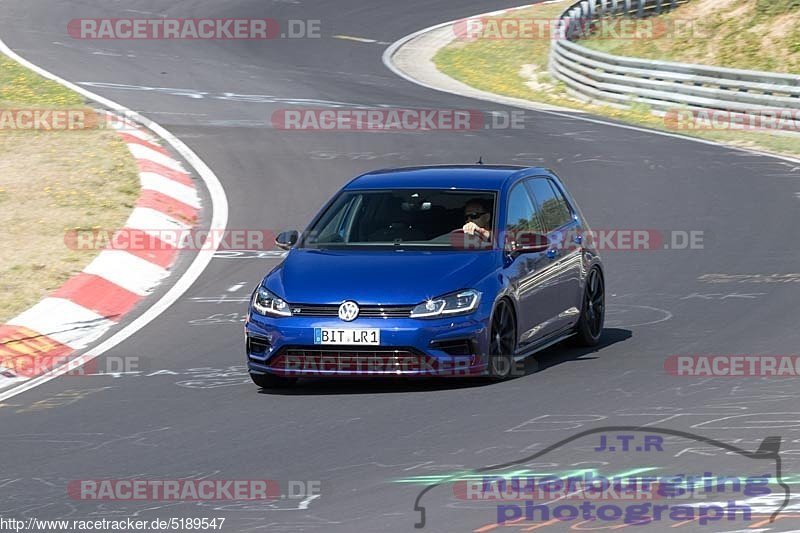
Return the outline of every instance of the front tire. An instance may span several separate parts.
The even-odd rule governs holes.
[[[287,378],[268,373],[256,373],[250,372],[249,374],[253,382],[260,388],[265,389],[286,388],[295,384],[298,378]]]
[[[605,302],[604,281],[602,273],[599,267],[593,267],[588,274],[585,288],[581,313],[576,329],[576,342],[581,346],[592,347],[598,344],[603,333],[605,309]]]
[[[514,367],[514,354],[516,350],[516,323],[512,306],[505,300],[501,300],[496,307],[491,319],[490,342],[488,368],[489,378],[494,381],[502,381],[510,378]]]

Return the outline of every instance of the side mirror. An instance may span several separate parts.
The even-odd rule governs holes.
[[[284,250],[288,250],[294,246],[297,242],[299,237],[299,233],[295,230],[281,232],[275,239],[275,243],[277,247]]]
[[[551,243],[547,236],[533,232],[526,232],[528,231],[515,234],[510,242],[510,251],[513,253],[532,253],[545,251],[549,248]]]

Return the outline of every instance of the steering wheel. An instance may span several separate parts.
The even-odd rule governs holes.
[[[478,233],[468,234],[461,228],[456,229],[451,231],[451,235],[457,235],[459,234],[464,235],[465,239],[469,238],[476,237],[483,241],[487,241],[491,239],[486,237],[482,233]]]
[[[481,234],[467,234],[461,227],[450,232],[451,245],[455,248],[464,249],[482,249],[485,243],[490,241]]]

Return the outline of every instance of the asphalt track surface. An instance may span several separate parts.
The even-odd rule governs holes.
[[[671,354],[791,354],[800,346],[797,312],[799,282],[752,277],[712,283],[705,274],[796,274],[800,254],[796,235],[800,170],[796,164],[725,148],[528,111],[524,129],[416,133],[282,132],[269,127],[275,109],[301,107],[291,99],[314,99],[370,106],[511,110],[498,105],[435,92],[395,77],[380,61],[385,44],[335,39],[332,35],[348,35],[388,42],[435,23],[515,5],[511,2],[262,1],[258,0],[196,1],[2,0],[0,35],[20,56],[144,114],[176,134],[213,168],[225,187],[230,205],[229,228],[301,228],[329,196],[351,177],[369,169],[419,164],[490,162],[547,165],[559,172],[594,228],[642,228],[704,231],[703,250],[605,251],[608,303],[607,332],[602,345],[592,352],[558,345],[539,355],[540,371],[498,385],[475,382],[309,381],[289,392],[258,392],[245,375],[242,327],[246,296],[276,258],[215,259],[185,297],[155,321],[106,355],[140,358],[147,372],[119,376],[64,376],[8,400],[0,409],[0,514],[19,518],[226,517],[226,531],[411,531],[419,515],[412,509],[422,476],[438,476],[520,459],[578,431],[610,425],[648,425],[692,432],[755,450],[766,435],[783,436],[783,475],[799,472],[800,428],[795,378],[677,378],[663,372],[664,359]],[[70,18],[135,17],[320,19],[321,39],[199,42],[78,41],[65,34]],[[320,497],[262,502],[107,502],[71,500],[64,489],[69,480],[122,478],[319,480]],[[748,462],[707,444],[676,440],[663,452],[598,457],[596,437],[554,450],[528,468],[562,472],[602,460],[610,471],[657,465],[672,473],[728,470],[752,471]],[[466,531],[495,521],[495,507],[454,501],[451,489],[439,487],[426,495],[429,531]],[[726,527],[684,524],[678,530],[735,530],[746,526],[731,521]],[[272,96],[253,103],[220,97],[225,93]],[[760,530],[796,530],[796,519],[785,519]],[[155,86],[185,91],[144,90]],[[666,530],[664,522],[646,529]]]

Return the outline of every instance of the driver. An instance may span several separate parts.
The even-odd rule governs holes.
[[[472,199],[466,204],[464,213],[466,221],[462,228],[464,233],[470,235],[477,235],[487,241],[491,239],[491,211],[489,203],[484,199]]]

